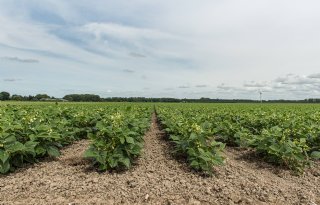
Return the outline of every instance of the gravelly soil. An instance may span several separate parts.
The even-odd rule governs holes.
[[[136,165],[128,171],[120,173],[99,173],[91,169],[88,161],[82,159],[82,155],[89,143],[88,141],[80,141],[62,151],[62,156],[56,160],[52,161],[48,160],[19,170],[9,175],[0,177],[0,204],[125,204],[311,204],[320,204],[320,168],[319,164],[313,169],[308,171],[302,176],[294,176],[288,171],[277,168],[256,159],[251,159],[250,151],[232,148],[228,148],[225,153],[227,160],[226,166],[215,168],[216,173],[215,177],[203,177],[189,170],[184,163],[179,162],[170,155],[170,145],[164,140],[165,134],[161,132],[154,116],[151,128],[145,136],[145,146],[143,155],[138,159]]]

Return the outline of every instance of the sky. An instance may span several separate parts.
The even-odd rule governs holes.
[[[263,99],[293,99],[320,98],[320,2],[316,0],[227,0],[206,0],[196,1],[174,0],[67,0],[0,0],[0,89],[15,94],[25,95],[43,93],[58,97],[73,93],[91,93],[98,94],[102,97],[155,97],[198,98],[203,97],[233,99],[259,99],[259,92],[262,92]]]

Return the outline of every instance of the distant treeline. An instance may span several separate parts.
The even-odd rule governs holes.
[[[242,99],[213,99],[209,98],[191,99],[183,98],[185,99],[167,98],[157,98],[135,97],[114,97],[102,98],[98,95],[92,94],[70,94],[66,95],[62,98],[58,98],[52,97],[46,94],[38,94],[34,96],[30,95],[26,96],[16,95],[11,96],[9,92],[0,92],[0,100],[3,101],[9,100],[20,101],[59,101],[82,102],[165,102],[188,103],[256,103],[261,101],[256,100]],[[299,100],[264,100],[261,102],[274,103],[320,103],[320,99],[312,98],[309,99]]]

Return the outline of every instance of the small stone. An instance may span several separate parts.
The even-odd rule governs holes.
[[[241,197],[238,195],[234,194],[230,194],[230,199],[235,203],[239,203],[241,201]]]
[[[171,182],[167,180],[166,180],[162,183],[168,188],[172,187],[171,186]]]
[[[149,194],[146,194],[145,196],[145,200],[146,202],[149,198]]]
[[[211,188],[209,187],[207,187],[206,192],[206,194],[210,194],[211,192]]]
[[[114,204],[114,200],[112,199],[110,199],[106,201],[106,204],[113,205]]]
[[[136,182],[133,180],[128,180],[127,183],[130,188],[135,188],[137,186],[137,182]]]
[[[188,204],[191,205],[200,205],[201,203],[201,202],[195,199],[192,198],[190,199]]]

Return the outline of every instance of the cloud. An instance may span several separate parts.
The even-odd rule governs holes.
[[[190,88],[190,86],[186,85],[180,85],[182,86],[178,86],[178,88],[185,89]]]
[[[199,88],[203,88],[208,87],[208,85],[202,84],[201,85],[197,85],[194,87]]]
[[[318,84],[319,82],[317,78],[317,75],[313,74],[314,75],[309,75],[307,78],[306,76],[292,75],[291,74],[284,77],[280,77],[274,80],[274,82],[283,84],[294,85],[314,84]]]
[[[308,75],[308,78],[315,78],[320,79],[320,73],[316,73],[314,74]]]
[[[146,56],[139,53],[134,52],[130,52],[129,55],[136,58],[145,58]]]
[[[146,75],[142,75],[141,77],[144,81],[145,79],[146,81],[147,77]]]
[[[22,63],[39,63],[39,60],[35,59],[24,59],[16,57],[11,57],[5,56],[7,57],[1,57],[1,59],[8,61],[12,61]]]
[[[7,78],[3,79],[3,81],[8,82],[13,82],[20,81],[23,79],[17,78]]]
[[[93,35],[98,39],[102,39],[110,37],[118,39],[132,40],[153,39],[163,39],[174,38],[174,36],[154,29],[142,28],[131,26],[114,23],[102,23],[92,22],[94,23],[89,23],[84,25],[81,29],[82,31]]]
[[[221,84],[216,87],[221,90],[230,90],[234,89],[234,87],[225,85],[224,83]]]
[[[252,81],[248,83],[243,83],[245,84],[242,86],[247,87],[259,88],[268,86],[268,83],[266,82],[258,82]]]
[[[129,69],[123,69],[122,71],[126,73],[134,73],[136,71]]]

